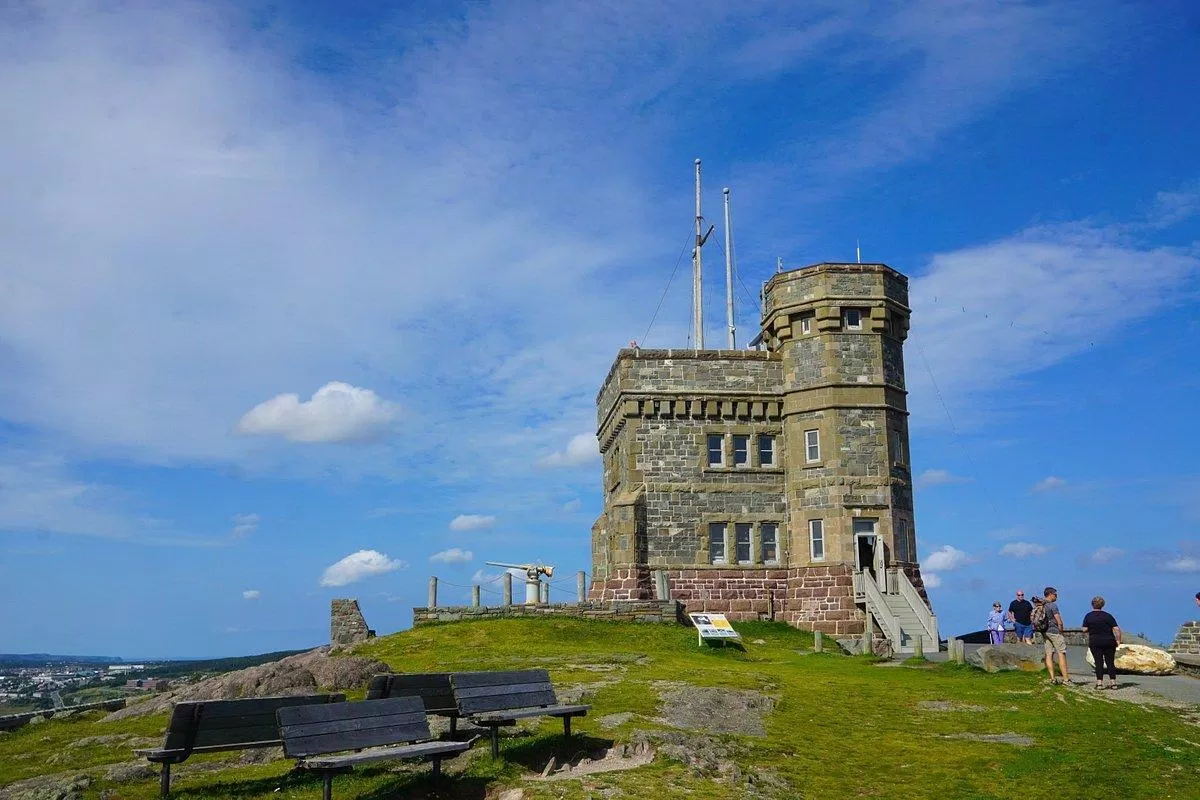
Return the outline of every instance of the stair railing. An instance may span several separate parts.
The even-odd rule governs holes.
[[[897,650],[903,645],[903,639],[898,620],[892,614],[883,596],[875,582],[865,575],[861,585],[865,593],[866,603],[868,614],[874,616]]]
[[[893,575],[893,585],[897,587],[899,594],[913,610],[914,614],[926,633],[935,644],[939,642],[937,621],[935,616],[923,600],[902,568],[897,567],[892,569]]]

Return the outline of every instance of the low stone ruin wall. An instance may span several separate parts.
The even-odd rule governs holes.
[[[1192,655],[1200,655],[1200,621],[1189,621],[1182,625],[1168,651],[1173,654]]]
[[[355,644],[375,637],[375,631],[368,628],[356,599],[333,599],[331,605],[331,644],[335,646]]]
[[[567,603],[553,604],[521,604],[490,606],[467,606],[419,607],[413,609],[413,626],[440,622],[537,616],[552,616],[621,621],[672,624],[683,621],[683,605],[677,601],[632,600],[628,601]]]

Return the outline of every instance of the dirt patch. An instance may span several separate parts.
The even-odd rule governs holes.
[[[618,745],[567,761],[560,762],[554,758],[549,761],[539,777],[534,780],[551,781],[576,778],[594,774],[632,769],[649,764],[654,760],[655,752],[649,741],[644,739],[626,744]]]
[[[1011,732],[1000,734],[981,734],[965,732],[963,733],[947,734],[942,738],[956,739],[1007,744],[1017,746],[1031,746],[1035,743],[1032,738]]]
[[[102,719],[112,721],[167,711],[176,702],[310,694],[320,691],[338,691],[363,687],[374,674],[391,671],[387,664],[370,659],[355,657],[330,657],[328,646],[273,662],[213,677],[154,697],[111,713]]]
[[[703,687],[677,682],[655,682],[654,686],[660,695],[660,721],[672,727],[712,733],[734,733],[758,736],[765,736],[763,718],[774,709],[776,701],[773,697],[756,691]]]
[[[941,700],[927,700],[917,702],[917,708],[921,710],[935,712],[956,712],[960,711],[971,712],[983,712],[988,710],[988,708],[980,705],[960,704],[949,701]]]
[[[620,712],[597,718],[596,721],[603,729],[608,730],[618,727],[633,719],[636,715],[631,712]]]

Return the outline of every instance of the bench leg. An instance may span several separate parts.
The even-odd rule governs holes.
[[[161,764],[160,775],[160,798],[166,798],[169,796],[170,786],[170,763],[165,761]]]
[[[332,782],[333,776],[331,772],[323,772],[323,800],[331,800],[332,796]]]
[[[432,777],[435,782],[441,777],[441,757],[435,757],[432,762]]]
[[[493,759],[499,758],[498,731],[499,726],[493,725],[491,727],[491,752]]]
[[[449,724],[449,733],[450,739],[455,740],[457,733],[457,717],[451,716]]]
[[[571,734],[571,716],[563,716],[564,732],[564,738],[570,738]]]

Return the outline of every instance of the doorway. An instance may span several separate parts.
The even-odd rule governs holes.
[[[883,551],[882,544],[876,532],[877,520],[872,518],[854,518],[852,525],[855,543],[855,568],[871,578],[883,591],[886,570],[883,561]]]

